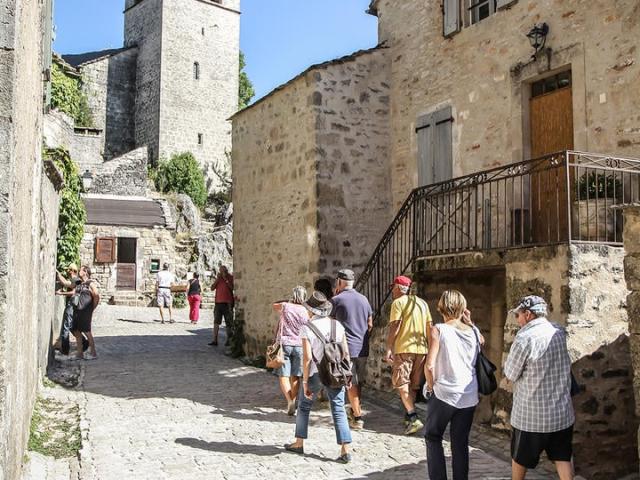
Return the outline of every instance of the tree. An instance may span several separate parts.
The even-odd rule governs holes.
[[[253,85],[244,69],[246,65],[244,54],[240,51],[239,84],[239,110],[243,109],[248,106],[251,100],[255,96],[255,91]]]
[[[203,207],[207,199],[207,191],[203,172],[194,156],[191,152],[186,152],[174,155],[167,161],[161,161],[155,175],[155,184],[157,189],[163,193],[170,192],[182,193],[188,195],[198,207]]]

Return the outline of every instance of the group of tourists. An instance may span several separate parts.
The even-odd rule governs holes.
[[[58,341],[55,345],[63,355],[70,355],[70,334],[74,335],[76,342],[76,353],[71,360],[93,360],[97,358],[95,343],[91,328],[93,313],[100,300],[97,283],[91,279],[91,268],[83,265],[79,270],[76,264],[72,263],[67,266],[66,277],[61,273],[57,271],[57,278],[60,288],[56,291],[56,295],[65,296],[65,307]],[[89,355],[84,356],[85,350],[89,350]]]
[[[208,345],[217,347],[220,324],[225,320],[226,332],[226,341],[225,346],[229,346],[233,331],[234,285],[233,275],[229,273],[227,266],[221,265],[219,271],[212,284],[211,288],[215,293],[213,339]],[[173,296],[172,289],[177,283],[176,275],[171,272],[169,263],[163,263],[163,269],[157,274],[156,283],[156,302],[160,313],[161,323],[165,324],[163,308],[168,308],[169,318],[169,323],[174,323],[173,316]],[[200,309],[202,301],[202,291],[199,272],[194,272],[186,287],[186,294],[189,305],[189,319],[192,325],[196,325],[199,320]]]
[[[393,281],[385,361],[391,365],[391,380],[405,408],[404,434],[411,435],[424,430],[429,478],[433,480],[447,479],[443,439],[446,428],[450,429],[453,480],[467,479],[469,472],[469,437],[475,410],[479,401],[478,362],[482,356],[483,336],[472,320],[465,297],[458,290],[446,290],[436,304],[443,321],[433,322],[427,302],[411,293],[412,280],[405,276],[398,276]],[[308,436],[309,416],[315,399],[322,394],[328,397],[340,455],[337,460],[346,464],[351,461],[352,430],[361,430],[365,426],[361,401],[361,386],[365,379],[370,336],[373,326],[373,313],[367,298],[354,289],[355,272],[344,268],[337,273],[335,284],[326,279],[318,280],[309,296],[303,286],[294,287],[290,299],[274,303],[273,308],[279,315],[274,346],[268,350],[268,361],[280,365],[274,370],[287,404],[287,414],[296,415],[295,440],[285,445],[287,451],[304,455],[304,443]],[[536,467],[543,451],[554,462],[561,480],[573,479],[572,452],[572,437],[575,418],[571,398],[572,378],[564,328],[547,320],[547,303],[539,296],[528,296],[521,299],[509,313],[514,315],[520,327],[504,366],[504,375],[513,385],[512,435],[511,448],[513,480],[525,479],[527,470]],[[414,404],[419,391],[427,401],[425,423],[419,417]]]

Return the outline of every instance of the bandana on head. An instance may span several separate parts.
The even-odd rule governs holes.
[[[539,296],[531,295],[522,298],[516,307],[512,309],[513,312],[521,310],[526,310],[530,311],[535,314],[547,315],[547,305],[544,299]]]

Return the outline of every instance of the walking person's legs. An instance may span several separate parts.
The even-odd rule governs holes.
[[[234,333],[233,310],[230,304],[224,304],[225,306],[224,312],[224,316],[226,332],[226,337],[225,346],[230,346]]]
[[[214,307],[214,318],[213,337],[212,342],[209,343],[209,345],[214,346],[218,346],[218,337],[220,325],[222,322],[223,317],[222,306],[224,304],[216,303]]]
[[[65,355],[69,355],[70,351],[70,338],[73,320],[73,307],[69,301],[65,308],[60,333],[60,345],[61,353]]]
[[[431,480],[447,480],[445,455],[442,443],[445,430],[453,414],[456,409],[433,396],[428,402],[425,436],[427,455],[427,463],[429,478]]]
[[[292,444],[285,445],[285,449],[298,453],[303,453],[304,440],[308,438],[308,430],[309,418],[313,403],[317,393],[322,387],[317,374],[309,378],[308,388],[313,392],[312,398],[307,398],[304,393],[304,384],[300,381],[298,396],[299,400],[296,417],[295,440]]]
[[[456,409],[451,418],[450,434],[452,457],[452,466],[453,480],[467,480],[469,471],[469,434],[472,426],[475,407]]]
[[[347,463],[352,460],[348,450],[348,445],[352,443],[352,439],[345,408],[345,387],[338,389],[333,389],[327,388],[327,393],[330,400],[330,405],[336,436],[336,440],[339,445],[341,445],[341,452],[338,460]]]
[[[78,330],[72,332],[76,340],[76,358],[80,359],[84,358],[83,353],[83,344],[82,340],[83,336],[82,334],[83,333]]]
[[[97,356],[94,338],[92,332],[88,331],[90,332],[85,332],[85,334],[89,343],[90,354],[95,357]]]
[[[161,303],[159,303],[158,306],[161,319],[161,323],[165,324],[164,323],[164,316],[163,307]]]
[[[573,467],[572,462],[560,461],[556,461],[555,464],[558,475],[561,480],[573,480],[574,476]]]
[[[526,476],[527,470],[527,468],[519,464],[514,460],[512,460],[512,480],[524,480]]]
[[[200,306],[202,299],[201,295],[194,295],[194,299],[193,312],[192,317],[193,315],[193,324],[198,323],[199,319]]]

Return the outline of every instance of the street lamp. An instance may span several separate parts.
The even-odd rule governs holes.
[[[549,30],[549,26],[545,23],[534,26],[526,35],[528,38],[532,47],[534,48],[533,58],[536,58],[538,53],[544,48]]]
[[[83,188],[85,192],[89,190],[92,184],[93,180],[93,175],[87,168],[81,177]]]

